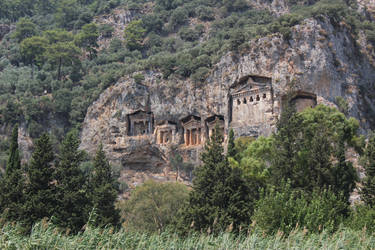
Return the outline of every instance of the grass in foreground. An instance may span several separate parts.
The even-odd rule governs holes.
[[[218,236],[206,235],[195,235],[185,238],[181,238],[172,233],[151,234],[128,232],[122,230],[115,232],[111,229],[106,229],[102,230],[89,228],[84,232],[80,234],[72,236],[68,236],[60,232],[57,228],[50,224],[41,222],[35,225],[30,236],[27,237],[19,234],[16,228],[11,225],[7,225],[1,230],[0,239],[0,248],[3,249],[373,249],[375,246],[375,236],[371,235],[364,231],[355,231],[344,228],[333,234],[326,232],[319,234],[306,234],[301,230],[296,230],[289,235],[284,237],[280,234],[269,236],[264,235],[260,232],[251,233],[246,237],[238,237],[229,233],[224,233]]]

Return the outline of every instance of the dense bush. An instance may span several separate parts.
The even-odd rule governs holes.
[[[375,231],[375,210],[374,208],[367,205],[365,205],[361,204],[356,206],[352,208],[351,214],[347,221],[347,226],[348,226],[354,230],[366,230],[369,232],[374,233]]]
[[[176,216],[181,208],[186,207],[188,200],[188,189],[185,185],[178,183],[158,183],[153,181],[149,181],[137,187],[132,191],[130,199],[119,204],[119,208],[120,208],[125,227],[140,231],[157,232],[162,232],[168,227],[172,226],[171,223],[176,220]]]
[[[344,218],[347,216],[349,209],[348,204],[343,195],[333,193],[331,190],[323,190],[315,189],[311,195],[299,190],[292,190],[289,184],[286,184],[284,188],[280,191],[271,190],[263,195],[257,202],[252,220],[263,230],[269,233],[275,233],[279,230],[288,233],[299,227],[306,228],[309,232],[313,232],[317,233],[326,230],[330,232],[337,230],[340,224],[344,222]]]

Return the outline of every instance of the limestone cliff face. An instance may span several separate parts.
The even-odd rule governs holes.
[[[234,128],[237,136],[257,136],[271,133],[281,109],[282,97],[290,89],[304,93],[301,98],[303,106],[310,103],[303,100],[316,96],[316,102],[334,106],[336,96],[342,96],[349,103],[349,115],[356,117],[360,122],[363,133],[370,128],[370,124],[375,124],[371,119],[375,110],[374,102],[371,97],[375,91],[371,88],[375,74],[373,47],[368,47],[362,35],[357,42],[344,23],[333,26],[328,20],[318,21],[314,19],[308,19],[303,24],[295,26],[290,40],[286,40],[278,34],[250,41],[246,50],[236,53],[228,53],[212,70],[210,75],[204,83],[195,83],[189,80],[173,79],[163,80],[162,75],[156,72],[142,72],[146,79],[140,84],[135,83],[131,77],[125,77],[115,85],[107,89],[89,109],[83,125],[81,148],[93,153],[101,141],[109,157],[113,164],[123,165],[123,177],[131,187],[149,178],[164,180],[176,178],[175,173],[169,171],[169,161],[172,149],[178,151],[186,161],[199,163],[199,154],[208,135],[213,121],[221,121],[225,135],[229,128]]]

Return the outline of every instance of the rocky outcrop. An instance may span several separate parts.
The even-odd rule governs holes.
[[[212,70],[211,74],[204,83],[195,83],[189,80],[175,79],[162,80],[162,74],[155,72],[143,72],[145,79],[141,85],[129,77],[125,77],[115,85],[107,89],[89,109],[83,124],[81,148],[93,153],[96,149],[99,143],[103,143],[108,156],[112,162],[123,166],[123,177],[131,187],[148,178],[166,180],[176,178],[175,173],[170,171],[169,161],[173,147],[187,160],[199,164],[199,155],[208,132],[207,125],[208,118],[218,115],[224,119],[224,130],[226,134],[229,128],[235,127],[237,136],[246,135],[258,136],[262,134],[269,134],[274,128],[276,119],[279,114],[283,96],[290,89],[307,92],[317,96],[317,102],[335,106],[335,97],[342,96],[349,104],[349,115],[359,119],[363,133],[373,124],[372,115],[375,111],[371,97],[375,91],[371,89],[375,73],[371,53],[363,53],[362,44],[358,43],[344,23],[334,26],[328,21],[318,21],[314,19],[308,19],[303,24],[293,27],[291,40],[285,40],[279,33],[247,42],[249,48],[237,53],[228,53]],[[159,144],[156,126],[163,121],[169,121],[176,124],[176,135],[169,144]],[[234,105],[254,105],[248,111],[255,117],[242,117],[238,114],[234,116],[235,109]],[[143,112],[146,118],[131,116],[136,112]]]
[[[0,24],[0,42],[3,39],[5,35],[9,33],[11,29],[10,25],[4,24]]]
[[[22,151],[22,163],[25,164],[30,160],[31,156],[34,146],[33,142],[26,128],[26,124],[21,124],[18,131],[18,142],[20,150],[21,153]]]
[[[357,0],[358,7],[358,11],[363,15],[366,15],[372,19],[373,22],[375,19],[375,1],[371,0]]]
[[[265,10],[265,9],[273,13],[277,16],[280,16],[284,14],[289,13],[289,9],[288,2],[285,0],[270,0],[266,1],[262,0],[252,0],[251,2],[250,0],[250,5],[255,8],[261,10]]]

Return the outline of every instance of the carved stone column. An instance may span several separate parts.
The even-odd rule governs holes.
[[[197,137],[198,141],[197,139],[198,142],[197,144],[199,144],[200,146],[201,142],[201,128],[199,128],[198,131],[197,135],[198,139]]]
[[[190,130],[188,129],[186,129],[185,136],[185,142],[186,146],[189,146],[190,142]]]
[[[192,136],[194,136],[194,129],[191,129],[190,132],[190,141],[191,145],[195,145],[195,141],[193,140],[196,139]]]

